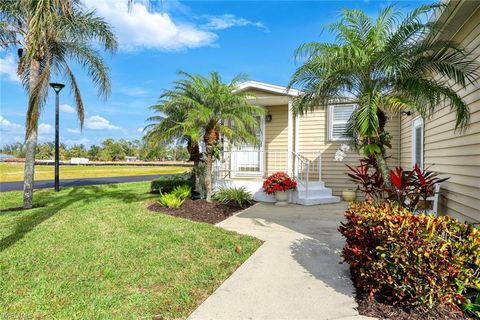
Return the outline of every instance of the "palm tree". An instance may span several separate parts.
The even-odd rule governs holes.
[[[75,61],[84,68],[98,89],[99,95],[106,97],[110,91],[110,82],[107,68],[98,51],[94,49],[94,45],[99,45],[109,52],[114,52],[117,46],[117,42],[107,23],[101,18],[97,17],[93,11],[86,11],[79,0],[1,0],[0,5],[1,18],[0,27],[0,45],[4,48],[18,48],[19,63],[18,72],[28,93],[28,106],[26,118],[26,156],[24,180],[24,208],[32,208],[32,202],[35,158],[39,117],[48,95],[48,86],[52,76],[63,76],[68,82],[74,96],[78,119],[82,127],[84,118],[84,107],[79,86],[70,64]]]
[[[212,179],[213,161],[221,150],[220,135],[232,144],[241,143],[259,144],[256,134],[259,128],[258,118],[266,113],[262,107],[252,105],[248,102],[246,94],[235,90],[243,77],[238,75],[228,84],[223,83],[219,74],[214,72],[207,77],[181,72],[182,79],[175,81],[173,89],[165,91],[161,97],[159,111],[166,113],[159,123],[163,128],[159,135],[169,139],[173,137],[189,137],[194,145],[203,143],[205,148],[204,152],[206,165],[205,180],[207,201],[211,201],[212,191]],[[171,112],[170,108],[176,110]]]
[[[173,90],[166,90],[160,97],[158,103],[150,107],[156,114],[146,120],[150,123],[144,128],[146,142],[154,147],[160,147],[167,143],[186,143],[189,154],[189,161],[194,162],[194,170],[193,170],[195,185],[199,190],[199,164],[201,160],[201,154],[199,145],[201,136],[201,130],[195,122],[193,125],[186,122],[187,116],[190,109],[190,105],[179,103],[178,99],[175,99],[177,92]]]
[[[297,112],[304,113],[321,106],[344,100],[354,101],[358,106],[350,119],[351,129],[357,143],[358,150],[367,155],[374,155],[385,181],[389,181],[385,147],[389,145],[390,135],[384,130],[387,121],[386,112],[397,112],[404,109],[412,110],[425,118],[433,114],[436,109],[446,104],[456,112],[456,129],[464,129],[469,123],[469,108],[451,87],[456,84],[464,87],[478,78],[477,65],[469,56],[465,49],[450,41],[443,40],[435,36],[439,27],[432,21],[427,19],[429,14],[441,9],[442,5],[435,4],[420,7],[405,15],[392,6],[387,7],[379,11],[378,18],[373,19],[360,10],[344,10],[341,19],[328,27],[336,36],[335,43],[305,43],[296,50],[296,58],[306,60],[294,73],[289,86],[299,85],[305,94],[296,100],[294,105]]]

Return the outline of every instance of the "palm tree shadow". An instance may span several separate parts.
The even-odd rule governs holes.
[[[53,192],[43,192],[39,194],[39,198],[36,202],[36,207],[32,209],[16,211],[5,209],[2,215],[24,215],[17,220],[12,233],[0,240],[0,252],[5,250],[23,238],[27,234],[39,225],[53,216],[62,210],[79,203],[89,203],[97,201],[101,199],[114,199],[124,203],[140,202],[151,197],[147,192],[143,193],[133,192],[130,190],[117,190],[119,186],[113,185],[104,186],[100,187],[94,185],[92,186],[72,188],[68,193],[59,195]]]
[[[347,264],[341,264],[341,258],[339,253],[340,249],[330,243],[312,238],[304,238],[293,243],[290,248],[294,259],[313,276],[323,282],[328,286],[333,288],[336,291],[347,296],[353,296],[354,292],[353,288],[351,285],[351,278],[349,269]]]

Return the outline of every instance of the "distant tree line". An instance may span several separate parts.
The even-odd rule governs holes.
[[[108,138],[99,145],[92,145],[88,147],[82,144],[74,145],[70,147],[62,143],[60,145],[60,160],[68,160],[72,158],[88,158],[93,161],[122,161],[128,156],[133,156],[145,161],[153,161],[157,160],[164,161],[170,160],[179,161],[185,161],[189,159],[189,154],[186,147],[182,145],[153,145],[140,140],[134,140],[130,141],[124,139],[116,140]],[[37,145],[36,160],[46,160],[54,158],[55,147],[54,142],[45,142]],[[25,148],[24,144],[18,142],[6,145],[0,148],[0,153],[11,155],[20,158],[25,158]]]

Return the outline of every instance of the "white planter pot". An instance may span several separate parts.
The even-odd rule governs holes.
[[[287,206],[288,204],[289,197],[290,193],[290,190],[286,191],[276,191],[275,193],[275,197],[277,202],[274,204],[277,206]]]

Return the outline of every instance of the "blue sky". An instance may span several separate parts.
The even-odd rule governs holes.
[[[120,48],[114,56],[104,55],[111,71],[112,93],[107,100],[100,99],[86,75],[79,67],[75,68],[82,92],[86,110],[86,118],[83,131],[80,130],[76,115],[71,107],[73,103],[69,89],[61,92],[61,141],[70,145],[82,143],[86,145],[98,144],[107,137],[130,139],[141,138],[146,118],[152,114],[148,107],[155,103],[162,90],[170,87],[172,82],[177,78],[177,70],[203,74],[217,70],[226,82],[239,73],[246,73],[250,79],[282,85],[286,85],[296,65],[293,56],[294,49],[304,42],[315,41],[327,42],[332,41],[332,35],[322,29],[328,24],[336,20],[342,8],[359,8],[374,16],[380,8],[392,3],[388,1],[228,1],[195,1],[185,2],[166,0],[148,5],[138,0],[129,14],[126,7],[127,0],[84,0],[87,7],[93,9],[111,23],[118,37]],[[26,95],[15,74],[15,52],[0,51],[0,145],[19,141],[23,143],[26,106]],[[53,95],[51,94],[42,113],[39,129],[39,142],[52,141],[54,120]],[[396,1],[404,11],[420,5],[422,1]],[[63,79],[51,79],[59,82]]]

